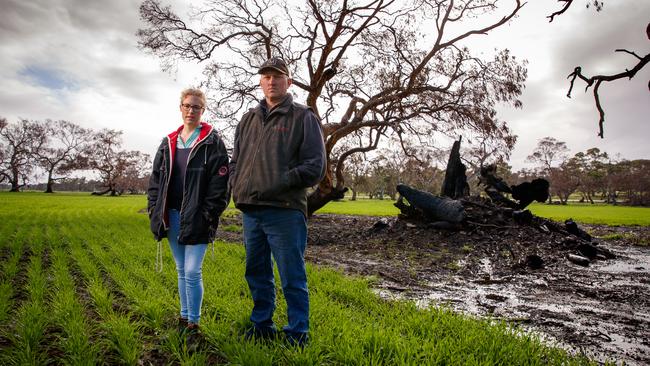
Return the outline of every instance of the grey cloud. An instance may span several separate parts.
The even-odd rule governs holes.
[[[104,87],[111,89],[111,91],[119,95],[123,95],[135,99],[140,99],[144,100],[148,98],[149,91],[161,86],[160,76],[157,72],[143,71],[121,67],[105,67],[98,73],[97,77],[103,81]]]
[[[602,12],[598,13],[591,10],[575,11],[567,22],[571,22],[571,31],[564,31],[558,39],[557,53],[553,59],[555,64],[554,68],[561,70],[567,70],[567,74],[571,72],[575,66],[582,66],[585,72],[598,73],[604,73],[619,72],[617,68],[634,65],[636,60],[630,55],[613,52],[618,48],[625,48],[643,54],[648,51],[648,41],[645,31],[646,26],[650,20],[648,16],[650,12],[650,1],[629,1],[623,2],[609,1]],[[553,24],[551,23],[549,29],[553,31]]]

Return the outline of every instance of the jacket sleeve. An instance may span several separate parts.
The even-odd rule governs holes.
[[[147,211],[150,217],[155,207],[158,197],[160,191],[161,167],[163,163],[163,158],[164,150],[162,147],[165,142],[164,139],[160,146],[158,149],[154,158],[152,172],[149,181],[147,192],[147,196],[148,202]]]
[[[207,216],[208,221],[212,226],[218,222],[219,217],[229,204],[230,198],[230,193],[228,184],[229,176],[229,160],[226,148],[221,138],[217,138],[218,142],[212,146],[217,151],[212,151],[207,169],[208,179],[204,205],[204,212]]]
[[[326,159],[324,141],[321,125],[315,114],[309,109],[305,114],[303,122],[303,140],[299,150],[299,164],[289,171],[289,186],[294,187],[310,187],[320,182],[325,175]]]

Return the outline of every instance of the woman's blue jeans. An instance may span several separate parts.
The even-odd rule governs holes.
[[[288,325],[284,327],[285,334],[294,335],[307,334],[309,327],[309,297],[304,259],[307,236],[307,229],[306,218],[302,212],[297,210],[268,207],[260,207],[253,209],[249,209],[243,212],[243,223],[244,239],[246,250],[246,269],[245,276],[253,299],[254,305],[250,319],[259,330],[276,330],[272,319],[275,308],[275,301],[276,297],[272,257],[276,262],[280,276],[283,292],[287,305]]]
[[[168,238],[170,246],[176,265],[178,276],[178,288],[181,308],[180,312],[180,316],[187,319],[189,323],[193,323],[198,324],[200,318],[203,295],[204,291],[202,277],[202,264],[208,245],[202,244],[185,245],[178,242],[180,226],[180,214],[178,210],[173,209],[169,211],[170,227],[168,233]]]

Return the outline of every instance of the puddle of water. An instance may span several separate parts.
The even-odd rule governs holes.
[[[617,262],[607,264],[596,268],[598,271],[610,273],[643,273],[650,274],[650,263],[643,264],[636,261],[615,261]]]
[[[482,272],[491,277],[493,273],[492,266],[491,262],[489,258],[482,258],[479,263],[479,268]]]
[[[634,248],[625,252],[624,257],[604,262],[602,265],[593,266],[594,270],[606,273],[643,273],[650,274],[650,250],[642,248]]]
[[[494,277],[493,265],[489,258],[482,258],[477,266],[480,276],[487,280],[470,281],[463,277],[454,276],[427,283],[425,289],[396,293],[389,290],[378,291],[381,297],[411,299],[420,307],[442,305],[471,316],[487,316],[515,320],[531,320],[522,324],[521,328],[536,335],[549,344],[554,344],[574,353],[585,352],[601,362],[613,357],[630,365],[643,364],[650,352],[650,348],[643,341],[648,333],[645,325],[650,317],[647,298],[650,288],[650,248],[626,248],[617,253],[618,259],[597,262],[592,266],[572,272],[548,272],[543,275],[512,275],[501,278]],[[627,297],[596,298],[600,292],[614,293],[618,290],[627,289],[634,291],[634,296],[643,296],[642,301],[632,303]],[[568,344],[558,338],[562,333],[570,340],[579,335],[577,345]],[[458,263],[462,268],[466,263],[461,259]],[[573,285],[579,291],[570,291]],[[640,327],[636,332],[633,327]]]

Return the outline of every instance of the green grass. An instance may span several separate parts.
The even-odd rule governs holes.
[[[330,202],[315,213],[320,214],[332,214],[355,215],[380,216],[396,216],[400,211],[393,205],[394,201],[387,199],[382,200],[358,199],[355,201],[345,200]]]
[[[9,235],[0,237],[0,251],[28,253],[28,262],[15,266],[15,254],[0,258],[0,267],[13,269],[2,277],[3,283],[13,284],[14,300],[0,322],[0,333],[6,340],[0,343],[0,364],[81,364],[86,363],[127,364],[176,364],[191,365],[214,364],[277,365],[488,365],[496,364],[557,365],[590,364],[588,360],[546,345],[534,336],[506,323],[463,316],[439,307],[418,309],[413,302],[381,300],[369,287],[369,279],[347,277],[335,270],[307,265],[311,304],[311,343],[303,350],[289,347],[281,341],[264,344],[246,342],[240,337],[247,327],[252,303],[244,277],[245,252],[240,244],[216,242],[216,259],[207,254],[203,269],[205,293],[201,323],[206,343],[197,353],[189,353],[173,326],[178,310],[175,269],[169,249],[165,244],[163,272],[155,272],[156,245],[149,232],[147,215],[138,212],[146,204],[143,196],[95,197],[74,194],[0,193],[0,221]],[[279,297],[274,320],[280,325],[286,324],[286,308],[277,280]],[[386,214],[389,201],[379,201],[373,212]],[[374,202],[360,201],[348,213],[359,213],[359,208],[372,206]],[[87,334],[92,345],[85,347],[86,338],[73,336],[77,330]]]
[[[616,206],[601,204],[584,204],[554,205],[535,203],[527,207],[536,215],[552,219],[558,221],[563,221],[569,218],[573,218],[578,223],[607,225],[614,226],[650,226],[650,208],[643,207]]]

